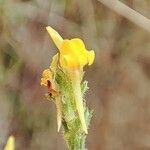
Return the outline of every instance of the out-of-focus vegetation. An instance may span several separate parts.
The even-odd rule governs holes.
[[[0,149],[3,149],[7,138],[10,134],[14,135],[16,140],[16,149],[20,150],[62,150],[67,148],[62,138],[61,133],[57,133],[56,112],[53,103],[46,100],[44,94],[47,90],[40,87],[40,79],[43,68],[47,68],[49,63],[49,58],[56,53],[56,49],[45,30],[45,26],[50,25],[59,31],[63,37],[81,37],[85,42],[88,49],[94,48],[96,55],[95,64],[91,67],[86,69],[87,71],[86,78],[89,82],[90,91],[87,97],[90,107],[94,110],[92,122],[88,137],[87,146],[89,150],[134,150],[146,150],[150,149],[150,71],[150,33],[134,24],[130,21],[106,7],[97,0],[5,0],[0,0]],[[150,19],[150,0],[120,0],[128,6],[139,12]]]

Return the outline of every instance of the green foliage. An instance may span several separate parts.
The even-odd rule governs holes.
[[[62,99],[62,106],[63,114],[62,123],[64,131],[64,137],[67,142],[68,146],[70,150],[85,150],[85,143],[86,135],[83,130],[81,124],[76,108],[73,92],[72,84],[71,81],[67,75],[62,70],[58,69],[56,75],[56,81],[59,87],[59,89],[63,98]],[[86,104],[84,101],[84,110],[86,122],[86,123],[88,127],[92,114],[88,109],[86,106]],[[81,86],[82,92],[83,97],[88,88],[87,83],[87,81],[84,81]]]

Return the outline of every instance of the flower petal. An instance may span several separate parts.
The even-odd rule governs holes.
[[[87,55],[88,59],[88,65],[91,65],[93,62],[95,58],[95,54],[93,50],[89,51],[88,51]]]
[[[76,47],[75,47],[71,41],[72,40],[69,40],[65,39],[62,44],[61,46],[60,53],[60,54],[65,55],[75,55],[75,51],[74,51]]]
[[[62,48],[61,47],[62,41],[63,43],[63,39],[59,34],[59,33],[55,31],[52,27],[48,26],[46,28],[48,32],[55,44],[58,49]]]
[[[4,149],[5,150],[14,150],[15,146],[15,138],[12,136],[11,135],[8,139],[8,140]]]
[[[77,50],[85,50],[85,46],[82,40],[78,38],[73,38],[75,39],[71,39],[71,43],[72,41],[73,43],[77,48]]]

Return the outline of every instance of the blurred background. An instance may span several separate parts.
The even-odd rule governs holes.
[[[52,56],[58,51],[46,32],[45,26],[50,25],[56,29],[64,38],[80,37],[86,43],[87,49],[94,49],[96,54],[96,59],[93,65],[89,67],[85,67],[86,72],[85,79],[89,81],[90,90],[87,94],[87,102],[90,108],[94,110],[93,116],[87,140],[87,146],[89,150],[150,150],[150,33],[143,28],[131,22],[132,20],[124,18],[121,14],[117,13],[112,9],[107,7],[97,0],[0,0],[0,149],[2,150],[7,138],[12,133],[16,139],[16,150],[67,150],[66,145],[63,139],[62,133],[57,133],[56,112],[55,105],[51,102],[47,101],[44,95],[48,90],[40,85],[40,79],[43,70],[49,66]],[[121,2],[145,16],[150,19],[150,0],[122,0]]]

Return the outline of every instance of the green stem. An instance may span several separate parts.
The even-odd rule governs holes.
[[[86,128],[83,126],[88,126],[89,122],[90,122],[91,114],[85,104],[83,106],[83,100],[82,96],[85,92],[87,88],[87,84],[82,84],[82,88],[81,87],[81,81],[80,74],[79,72],[65,73],[60,69],[58,69],[56,75],[56,81],[58,85],[59,89],[62,99],[61,101],[62,105],[62,125],[64,133],[64,137],[67,143],[69,150],[85,150],[85,141],[86,137],[85,130],[82,128]]]

